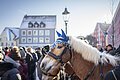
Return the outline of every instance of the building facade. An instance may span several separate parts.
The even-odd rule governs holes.
[[[113,45],[113,46],[117,48],[120,44],[120,1],[119,3],[115,13],[111,23],[112,24],[107,31],[108,35],[108,43]]]
[[[38,15],[40,16],[34,15],[25,15],[21,24],[20,28],[19,37],[20,37],[19,42],[19,46],[30,47],[36,48],[37,47],[41,47],[45,45],[50,45],[55,41],[55,37],[56,21],[56,16],[54,15]]]
[[[97,40],[97,44],[103,46],[101,47],[105,47],[107,45],[106,40],[106,38],[107,32],[106,32],[110,25],[111,24],[101,23],[97,23],[95,29],[93,33],[93,38],[94,36]]]
[[[13,27],[5,27],[5,28],[2,32],[0,36],[0,46],[5,47],[9,47],[18,46],[19,45],[18,42],[19,34],[18,36],[19,30],[19,28]]]

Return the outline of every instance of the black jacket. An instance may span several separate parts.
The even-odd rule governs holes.
[[[1,62],[0,65],[0,74],[1,80],[21,80],[21,77],[19,72],[17,68],[16,69],[12,63],[5,62]]]

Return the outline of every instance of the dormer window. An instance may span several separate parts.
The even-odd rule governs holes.
[[[36,21],[34,24],[35,29],[36,28],[40,27],[39,26],[39,25]]]
[[[47,25],[41,21],[40,23],[40,27],[45,27]]]
[[[28,23],[28,28],[32,28],[33,27],[33,23],[31,22]]]

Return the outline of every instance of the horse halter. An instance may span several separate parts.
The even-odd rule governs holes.
[[[47,54],[56,60],[63,64],[65,63],[67,63],[62,60],[62,57],[66,52],[68,49],[70,51],[69,55],[70,53],[70,60],[72,56],[71,50],[71,46],[67,43],[66,43],[62,45],[66,46],[65,47],[64,50],[59,54],[61,55],[55,55],[55,54],[51,52],[47,52],[49,53]]]

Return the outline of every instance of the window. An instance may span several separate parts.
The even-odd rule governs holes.
[[[50,38],[49,37],[45,37],[45,43],[50,43]]]
[[[39,35],[42,36],[44,35],[44,30],[39,30]]]
[[[21,43],[26,43],[26,38],[24,37],[21,38]]]
[[[0,38],[0,41],[2,41],[2,38]]]
[[[38,28],[39,26],[39,25],[36,21],[34,24],[34,28]]]
[[[6,46],[10,46],[9,45],[6,41]]]
[[[38,30],[33,30],[33,34],[34,36],[38,36]]]
[[[27,36],[32,36],[32,30],[28,30],[27,32]]]
[[[10,40],[6,37],[4,37],[4,40],[7,40],[5,41]]]
[[[21,33],[22,36],[26,36],[26,30],[22,30]]]
[[[44,43],[44,38],[42,37],[40,37],[39,40],[40,43]]]
[[[2,42],[1,45],[2,46],[5,44]]]
[[[28,28],[32,28],[33,26],[32,22],[29,22],[28,24]]]
[[[32,37],[28,37],[27,39],[27,43],[32,43]]]
[[[50,30],[45,30],[45,35],[48,36],[50,35]]]
[[[33,38],[33,43],[38,43],[38,38],[36,37]]]
[[[40,27],[42,27],[42,28],[46,26],[46,24],[41,21],[40,23]]]

